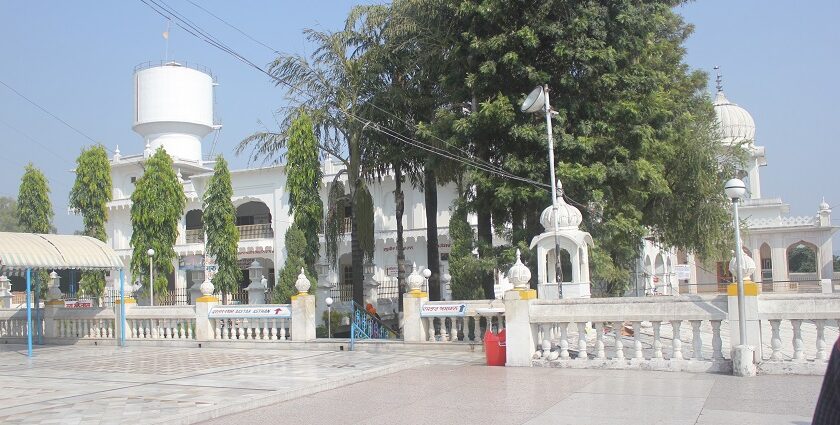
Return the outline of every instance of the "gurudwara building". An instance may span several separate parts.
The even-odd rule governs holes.
[[[205,252],[201,201],[212,173],[213,161],[203,156],[202,140],[219,127],[213,117],[215,77],[205,68],[172,62],[143,64],[135,69],[133,130],[143,138],[134,145],[138,154],[122,155],[118,147],[112,159],[113,199],[109,204],[108,241],[128,265],[131,257],[130,199],[136,180],[142,175],[144,161],[160,147],[172,157],[188,203],[179,225],[174,272],[169,278],[171,292],[177,297],[176,304],[189,302],[189,288],[197,288],[204,278]],[[759,169],[767,164],[765,148],[755,144],[755,123],[749,112],[728,100],[719,85],[714,104],[725,147],[744,147],[750,155],[740,171],[748,183],[749,194],[740,207],[748,229],[744,236],[745,251],[758,265],[751,279],[767,283],[770,290],[787,290],[801,282],[832,278],[832,236],[838,229],[831,225],[829,205],[822,201],[814,216],[788,217],[789,205],[778,198],[763,197]],[[249,283],[249,271],[257,265],[269,288],[275,280],[275,271],[285,263],[284,236],[292,221],[289,212],[283,165],[232,171],[233,200],[240,237],[238,246],[243,288]],[[532,241],[532,248],[538,250],[540,297],[589,297],[588,248],[593,242],[587,233],[578,230],[582,218],[579,210],[559,199],[557,239],[552,231],[553,209],[549,206],[540,218],[547,231]],[[651,240],[643,241],[637,268],[635,288],[631,286],[629,295],[658,295],[718,291],[718,284],[730,281],[727,258],[715,264],[700,264],[691,254],[655,245]],[[382,311],[396,310],[397,287],[396,226],[393,177],[369,184],[375,207],[376,250],[373,263],[365,268],[365,281],[376,290]],[[422,268],[428,263],[426,245],[426,213],[423,193],[410,185],[404,185],[404,231],[406,262]],[[340,301],[350,300],[350,245],[348,236],[340,248],[337,268],[320,276],[318,285]],[[442,279],[446,285],[450,244],[448,229],[451,206],[457,195],[454,185],[439,187],[437,220]],[[815,270],[791,274],[787,260],[793,250],[804,248],[814,251],[817,264]],[[554,283],[555,243],[570,254],[572,272],[560,288]],[[326,160],[322,163],[323,181],[322,198],[326,204],[327,186],[343,169],[339,161]],[[500,294],[507,281],[501,274],[497,279]],[[349,217],[344,227],[350,229]]]

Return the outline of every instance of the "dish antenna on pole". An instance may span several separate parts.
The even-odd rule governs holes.
[[[533,89],[523,102],[521,106],[521,111],[527,113],[534,113],[542,111],[544,107],[545,103],[545,92],[543,86],[537,86],[534,90]]]

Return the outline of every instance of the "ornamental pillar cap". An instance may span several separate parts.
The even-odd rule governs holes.
[[[521,262],[521,253],[519,249],[516,250],[516,263],[508,270],[508,279],[515,289],[529,289],[529,283],[531,276],[530,269]]]
[[[300,294],[304,294],[308,292],[311,286],[311,284],[309,280],[306,276],[304,272],[304,267],[301,267],[301,271],[297,278],[295,285],[296,289],[298,290]]]
[[[412,266],[412,270],[411,274],[407,277],[407,285],[409,292],[420,292],[423,284],[426,280],[418,273],[416,262]]]

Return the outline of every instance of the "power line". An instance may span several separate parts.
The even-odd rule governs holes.
[[[277,82],[286,86],[291,90],[314,99],[312,94],[305,93],[298,87],[273,75],[258,65],[252,62],[214,37],[210,34],[170,7],[165,2],[156,0],[139,0],[166,19],[174,20],[175,24],[193,36],[231,55],[238,60],[266,75]],[[394,138],[401,142],[414,146],[432,153],[473,167],[483,171],[503,177],[521,181],[540,187],[547,188],[551,185],[542,183],[510,173],[490,163],[482,164],[471,158],[458,157],[440,148],[432,146],[403,135],[381,124],[377,124],[346,111],[339,110],[342,114],[363,124],[376,124],[371,127],[376,131]]]
[[[70,124],[61,118],[51,112],[42,106],[30,99],[0,79],[0,84],[1,84],[14,93],[39,109],[50,116],[63,124],[67,127],[89,140],[95,144],[102,144],[80,130]],[[109,149],[106,147],[109,151],[114,152]]]
[[[63,161],[68,161],[68,159],[62,156],[58,155],[54,149],[51,149],[44,144],[21,130],[13,126],[4,120],[0,119],[0,123],[21,135],[30,141],[38,145],[45,150],[57,158]]]
[[[482,164],[486,167],[512,176],[516,176],[499,166],[481,158],[477,158],[467,151],[433,134],[430,136],[436,140],[441,142],[447,146],[461,152],[466,157],[476,163]],[[278,50],[256,39],[234,25],[226,21],[220,17],[190,0],[187,1],[229,27],[235,30],[249,39],[264,47],[275,54],[282,55]],[[418,128],[417,124],[412,124],[407,120],[377,105],[371,101],[366,101],[362,103],[372,106],[375,109],[386,114],[409,127]],[[550,185],[545,185],[538,183],[539,186],[550,187]],[[307,64],[303,65],[312,70]],[[528,182],[534,182],[529,179]]]

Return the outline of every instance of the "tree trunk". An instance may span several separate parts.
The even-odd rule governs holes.
[[[429,299],[432,301],[437,301],[441,300],[440,276],[440,259],[438,241],[437,211],[438,209],[436,176],[433,170],[427,168],[424,172],[424,191],[426,220],[428,269],[432,272],[428,280]]]
[[[394,169],[395,189],[394,193],[395,203],[395,212],[397,227],[397,238],[396,242],[397,258],[398,297],[398,308],[401,313],[403,310],[403,296],[405,289],[406,277],[403,226],[402,220],[404,213],[404,194],[401,187],[402,179],[402,163],[398,161],[394,163]]]
[[[364,253],[361,248],[359,231],[358,226],[357,211],[355,199],[355,195],[359,189],[357,183],[354,183],[354,188],[352,196],[353,200],[351,210],[351,249],[352,283],[352,290],[353,300],[364,308]]]
[[[477,193],[478,208],[477,209],[477,233],[479,245],[479,252],[480,258],[488,258],[493,256],[492,246],[492,217],[488,200],[490,195],[487,190],[479,189]],[[482,272],[481,281],[486,300],[495,298],[495,291],[494,286],[493,273],[489,272]]]

